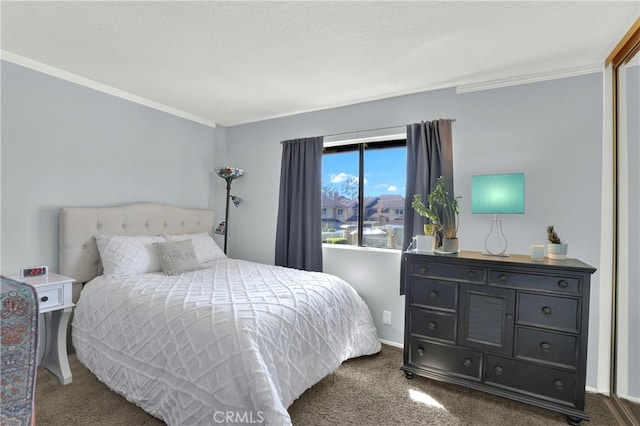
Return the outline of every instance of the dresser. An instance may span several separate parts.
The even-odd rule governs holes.
[[[588,419],[585,409],[585,383],[589,309],[590,279],[596,269],[576,259],[532,261],[529,256],[513,255],[506,257],[485,256],[479,252],[461,252],[456,255],[442,255],[409,251],[404,253],[406,290],[404,355],[402,368],[407,378],[412,378],[414,374],[472,388],[565,414],[572,425]]]

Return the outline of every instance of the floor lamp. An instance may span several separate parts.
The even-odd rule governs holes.
[[[507,240],[502,229],[502,224],[497,214],[524,214],[524,173],[513,173],[511,174],[500,174],[472,176],[472,204],[471,208],[473,214],[494,214],[489,233],[485,239],[485,255],[500,256],[507,256]],[[491,249],[491,245],[498,248]]]
[[[224,253],[227,254],[227,239],[229,228],[229,204],[230,199],[237,208],[244,201],[236,196],[230,194],[231,186],[232,181],[241,177],[244,173],[242,169],[232,167],[222,166],[215,169],[217,175],[226,180],[226,198],[225,221],[219,224],[215,231],[216,234],[224,234]]]

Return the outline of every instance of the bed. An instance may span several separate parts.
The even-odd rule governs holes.
[[[75,207],[60,209],[60,273],[85,283],[74,313],[72,337],[78,360],[111,389],[170,425],[190,425],[256,423],[279,425],[291,424],[287,409],[304,391],[335,370],[345,359],[377,353],[381,349],[369,309],[349,284],[332,275],[291,269],[227,258],[210,236],[214,223],[213,211],[145,203],[122,206],[93,208]],[[150,247],[162,254],[166,247],[170,256],[153,256]],[[195,255],[197,267],[182,267],[186,263],[192,266]]]

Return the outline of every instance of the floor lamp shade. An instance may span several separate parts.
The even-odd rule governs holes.
[[[227,251],[227,239],[229,231],[229,204],[230,199],[237,208],[243,201],[242,199],[230,194],[232,181],[239,178],[245,173],[242,169],[226,166],[220,166],[215,169],[216,174],[226,181],[226,196],[225,217],[225,221],[218,226],[215,232],[224,234],[224,246],[223,250],[226,255]]]
[[[510,174],[497,174],[472,176],[471,201],[472,214],[494,214],[489,233],[485,240],[486,255],[507,256],[507,240],[503,232],[501,222],[497,214],[524,214],[524,173],[512,173]]]

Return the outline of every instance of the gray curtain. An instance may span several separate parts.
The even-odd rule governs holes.
[[[281,167],[280,189],[276,237],[275,258],[276,265],[311,271],[322,272],[322,245],[321,190],[323,137],[313,137],[286,141],[282,142],[283,148]]]
[[[451,119],[412,124],[407,126],[407,175],[405,201],[404,249],[408,248],[414,236],[418,234],[423,234],[423,226],[427,220],[416,213],[411,206],[414,194],[421,194],[424,199],[434,189],[439,176],[444,176],[447,188],[450,194],[454,194],[453,179],[452,138]],[[401,265],[400,290],[401,295],[405,294],[404,277],[404,261]]]

